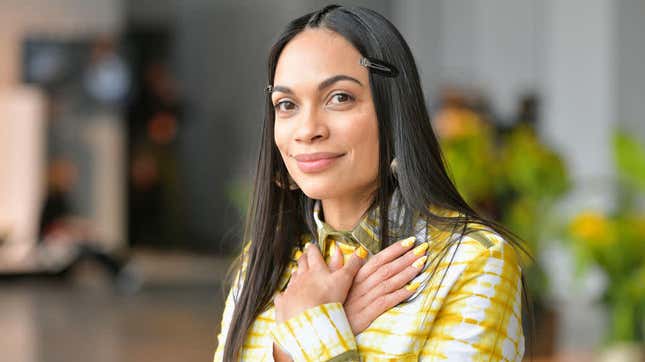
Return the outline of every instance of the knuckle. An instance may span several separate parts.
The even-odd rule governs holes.
[[[393,270],[392,266],[388,264],[389,265],[385,265],[379,268],[379,277],[384,280],[390,278],[393,274]]]
[[[377,297],[375,301],[374,300],[374,304],[379,311],[387,309],[388,305],[387,304],[387,299],[385,295],[380,295],[382,296]]]
[[[386,293],[390,291],[392,286],[392,282],[390,280],[386,280],[382,282],[381,282],[379,286],[379,291],[381,294]]]
[[[360,265],[360,261],[352,259],[348,263],[346,268],[344,268],[345,273],[351,276],[352,278],[358,273]],[[357,255],[356,257],[352,257],[354,258],[358,258]]]
[[[382,253],[378,253],[371,258],[369,263],[376,266],[380,265],[384,262]]]
[[[354,275],[350,270],[346,269],[343,269],[339,276],[339,282],[344,284],[345,283],[351,283],[353,279]]]

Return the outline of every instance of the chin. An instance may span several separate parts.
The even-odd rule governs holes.
[[[302,192],[308,197],[312,199],[322,200],[335,197],[339,193],[338,184],[333,182],[315,182],[311,181],[309,182],[306,181],[302,182],[297,182]]]

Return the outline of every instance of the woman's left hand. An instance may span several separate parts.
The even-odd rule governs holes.
[[[353,281],[354,277],[364,262],[363,258],[359,256],[359,251],[355,252],[343,266],[332,272],[323,258],[316,244],[308,243],[304,252],[298,260],[297,270],[293,272],[286,290],[275,297],[274,301],[277,323],[283,322],[310,308],[323,304],[332,303],[344,303]]]

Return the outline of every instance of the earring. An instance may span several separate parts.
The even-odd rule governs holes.
[[[295,182],[292,177],[289,174],[287,175],[288,179],[288,184],[289,182],[288,189],[290,190],[295,190],[299,189],[299,187]],[[287,189],[277,178],[274,178],[274,183],[279,187],[285,189]]]
[[[390,165],[390,170],[395,179],[396,177],[397,179],[398,163],[396,157],[394,157],[391,162]]]

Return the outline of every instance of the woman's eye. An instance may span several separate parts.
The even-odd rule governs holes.
[[[346,103],[353,100],[354,99],[351,95],[344,93],[337,93],[333,95],[332,96],[330,102],[330,103],[339,104]]]
[[[275,109],[279,111],[285,112],[293,110],[297,107],[296,106],[293,102],[286,100],[284,100],[279,102],[274,105]]]

